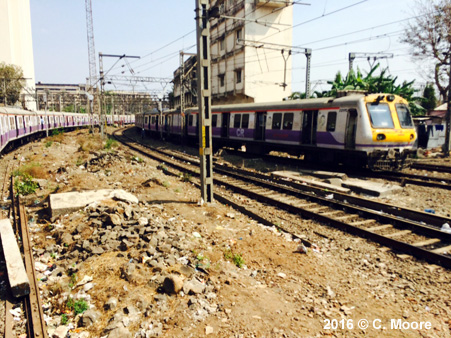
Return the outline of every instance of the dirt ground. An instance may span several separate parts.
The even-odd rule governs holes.
[[[162,164],[145,158],[113,143],[106,148],[96,136],[89,135],[85,129],[34,142],[4,157],[1,162],[1,173],[5,172],[7,164],[28,173],[41,182],[37,192],[26,197],[36,259],[52,269],[47,278],[41,275],[40,285],[50,332],[56,336],[61,331],[71,337],[299,337],[451,337],[450,271],[391,251],[374,243],[341,232],[323,225],[282,213],[283,221],[299,225],[299,233],[317,246],[304,253],[298,251],[299,243],[277,229],[265,227],[222,204],[199,205],[200,192],[187,180],[164,174],[158,167]],[[133,213],[146,216],[150,223],[168,235],[171,256],[160,256],[154,267],[146,263],[150,247],[115,250],[89,255],[73,246],[63,244],[61,237],[67,232],[73,241],[94,238],[101,229],[92,228],[97,210],[81,210],[51,220],[48,214],[48,194],[119,187],[139,198],[139,205],[127,205],[112,201],[103,202],[104,211],[132,208]],[[451,210],[450,192],[406,186],[401,194],[385,201],[417,209],[434,208],[438,213],[449,217]],[[174,275],[185,285],[195,279],[204,286],[203,291],[170,293],[162,291],[164,279]],[[89,309],[96,312],[93,320],[82,325],[84,314],[76,315],[67,302],[72,297],[76,299],[82,288]],[[124,279],[124,267],[133,263],[132,277]],[[117,306],[106,306],[113,296],[117,299]],[[277,210],[267,208],[266,215],[278,214]],[[186,272],[186,260],[194,271]],[[86,169],[86,161],[91,161],[91,170]],[[120,322],[120,328],[106,329]],[[234,195],[244,203],[245,197]],[[61,274],[52,273],[60,268]]]

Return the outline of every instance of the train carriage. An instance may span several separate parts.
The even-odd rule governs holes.
[[[270,151],[283,151],[295,155],[300,155],[315,161],[343,163],[365,166],[375,169],[390,169],[402,167],[413,150],[416,134],[407,101],[398,96],[387,94],[353,94],[335,98],[322,98],[266,103],[223,105],[212,107],[211,128],[214,147],[230,147],[239,149],[245,146],[248,152],[266,153]],[[175,137],[181,135],[194,142],[198,142],[198,127],[199,119],[197,108],[189,108],[182,114],[176,111],[165,113],[165,134]],[[144,114],[143,119],[149,116]]]

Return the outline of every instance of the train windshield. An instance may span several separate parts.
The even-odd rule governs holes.
[[[367,106],[373,128],[394,128],[393,120],[391,114],[388,104],[380,104],[369,103]]]
[[[396,109],[400,124],[402,128],[411,128],[413,127],[413,123],[411,115],[409,110],[407,106],[403,104],[396,104]]]

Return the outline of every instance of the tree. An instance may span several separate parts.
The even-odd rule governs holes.
[[[25,86],[25,81],[22,69],[18,66],[11,64],[7,64],[1,61],[0,66],[0,103],[13,105],[15,103],[19,100],[21,91]]]
[[[428,61],[432,62],[434,82],[438,89],[443,102],[448,100],[449,66],[451,59],[451,0],[417,0],[417,4],[414,18],[412,22],[408,24],[405,30],[405,35],[401,41],[410,45],[412,50],[413,58],[423,64]]]
[[[430,83],[428,83],[425,88],[423,92],[423,98],[421,104],[422,107],[428,111],[430,111],[434,109],[437,105],[437,99],[435,95],[435,91],[434,86]]]

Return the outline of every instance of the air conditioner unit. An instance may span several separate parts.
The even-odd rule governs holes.
[[[269,7],[273,8],[280,7],[284,7],[289,5],[293,2],[290,0],[255,0],[255,3],[257,7]]]

